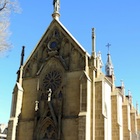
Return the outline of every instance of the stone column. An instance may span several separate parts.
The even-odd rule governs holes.
[[[129,123],[131,123],[130,118],[130,107],[129,103],[124,103],[122,107],[123,117],[123,139],[126,140],[131,140],[131,131],[130,133],[131,128],[131,124]]]
[[[131,109],[130,115],[131,123],[131,128],[132,140],[136,140],[137,138],[137,127],[136,114],[136,110],[135,109]]]
[[[138,116],[137,117],[137,130],[138,140],[140,139],[140,115]]]

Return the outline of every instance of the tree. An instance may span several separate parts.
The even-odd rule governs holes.
[[[5,0],[3,4],[1,1],[2,5],[1,3],[0,7],[1,5],[0,10],[1,11],[5,8],[7,3],[6,0]]]
[[[3,53],[8,51],[12,46],[8,39],[9,39],[10,33],[9,29],[10,21],[10,16],[11,12],[18,12],[19,10],[18,2],[17,0],[11,1],[13,0],[0,0],[0,55],[3,54]]]

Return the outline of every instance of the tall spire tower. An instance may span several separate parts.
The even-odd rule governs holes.
[[[111,56],[109,51],[109,47],[112,45],[108,43],[106,46],[107,47],[108,47],[107,61],[105,68],[106,75],[109,76],[114,75],[114,68],[112,63]]]
[[[60,5],[60,0],[53,0],[53,3],[54,11],[52,15],[53,18],[57,20],[59,20],[60,14],[59,15]]]

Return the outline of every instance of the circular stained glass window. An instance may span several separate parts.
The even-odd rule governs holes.
[[[48,73],[45,77],[43,81],[44,87],[46,90],[51,89],[53,91],[55,91],[58,87],[59,89],[59,87],[61,84],[61,80],[62,78],[60,72],[56,71],[52,71]]]
[[[58,46],[58,45],[56,41],[52,41],[51,43],[50,41],[49,48],[52,50],[56,50]]]

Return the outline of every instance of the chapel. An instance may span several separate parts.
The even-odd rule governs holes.
[[[20,66],[17,75],[17,80],[12,95],[12,100],[11,113],[8,125],[8,131],[7,140],[140,140],[140,115],[138,111],[138,107],[135,108],[132,102],[131,94],[126,95],[123,81],[119,87],[115,85],[115,80],[114,69],[110,53],[107,54],[107,61],[105,67],[105,73],[102,72],[103,63],[102,62],[101,54],[96,52],[95,39],[95,32],[93,27],[91,32],[92,42],[91,46],[92,50],[91,55],[87,52],[59,20],[60,14],[60,0],[54,0],[53,4],[54,10],[52,15],[53,19],[39,42],[30,55],[28,59],[24,62],[24,45],[22,49]]]

